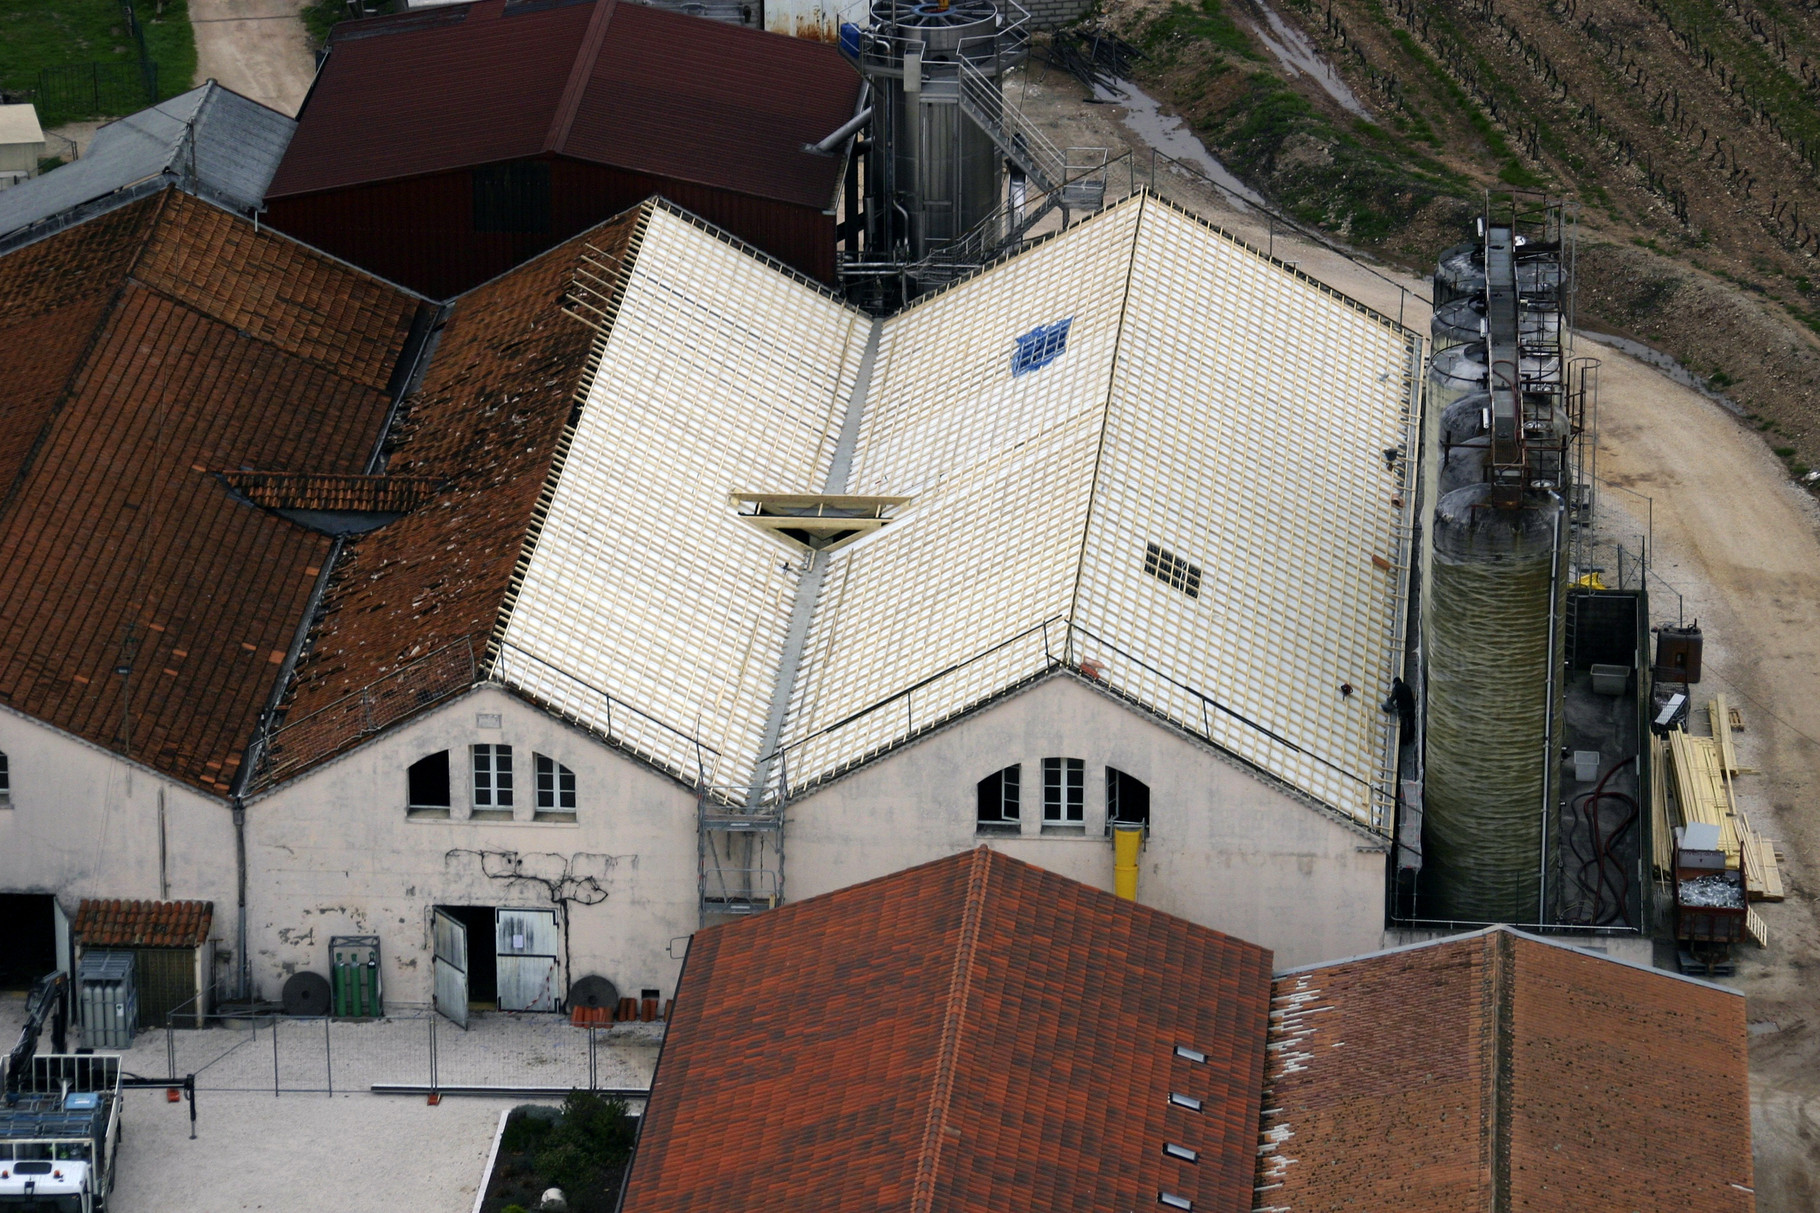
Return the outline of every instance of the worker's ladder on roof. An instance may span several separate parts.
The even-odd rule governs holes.
[[[700,925],[704,927],[731,918],[747,916],[780,905],[783,899],[783,811],[776,801],[754,803],[747,788],[714,787],[705,783],[698,788],[698,849]]]

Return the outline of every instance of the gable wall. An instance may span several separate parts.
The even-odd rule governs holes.
[[[1113,849],[1106,832],[1105,767],[1114,766],[1151,786],[1151,831],[1140,860],[1139,902],[1271,948],[1278,968],[1376,950],[1383,940],[1385,846],[1162,725],[1069,677],[1053,677],[807,796],[790,809],[786,830],[786,898],[795,901],[983,843],[1103,890],[1112,889]],[[1077,835],[1041,833],[1043,757],[1079,757],[1085,762],[1085,828]],[[1014,838],[976,835],[976,782],[1013,762],[1021,765],[1022,834]]]

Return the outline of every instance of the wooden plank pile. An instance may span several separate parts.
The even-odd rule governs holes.
[[[1714,736],[1693,737],[1682,728],[1671,730],[1666,739],[1653,739],[1657,771],[1667,771],[1669,777],[1655,779],[1651,807],[1655,829],[1654,862],[1659,873],[1673,872],[1674,827],[1695,823],[1716,824],[1728,867],[1742,869],[1749,899],[1779,901],[1786,897],[1775,843],[1756,830],[1736,801],[1732,777],[1750,770],[1739,765],[1731,734],[1744,728],[1739,714],[1719,694],[1707,705]]]

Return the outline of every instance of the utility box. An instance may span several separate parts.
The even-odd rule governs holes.
[[[352,1018],[371,1018],[383,1015],[381,989],[379,936],[333,936],[329,941],[331,980],[331,1014],[337,1017]]]
[[[1655,677],[1658,681],[1685,684],[1694,684],[1700,682],[1703,650],[1703,635],[1697,624],[1684,627],[1663,626],[1656,631]]]
[[[1590,666],[1592,690],[1596,694],[1607,696],[1619,696],[1624,694],[1628,687],[1631,667],[1626,665],[1595,663]]]
[[[131,1046],[138,1024],[138,1006],[135,980],[136,958],[132,952],[106,951],[88,951],[83,954],[78,972],[77,993],[78,1018],[84,1043],[89,1047],[100,1049],[125,1049]]]

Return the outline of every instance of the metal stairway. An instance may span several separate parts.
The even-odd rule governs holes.
[[[1051,198],[1045,209],[1058,205],[1069,210],[1098,211],[1104,204],[1106,183],[1103,175],[1108,156],[1105,149],[1071,149],[1065,154],[1033,122],[1005,98],[998,82],[987,76],[963,57],[950,64],[929,64],[930,68],[954,68],[954,93],[964,115],[990,137],[1006,158],[1023,170],[1038,190]],[[927,93],[938,81],[933,79],[923,85]]]

